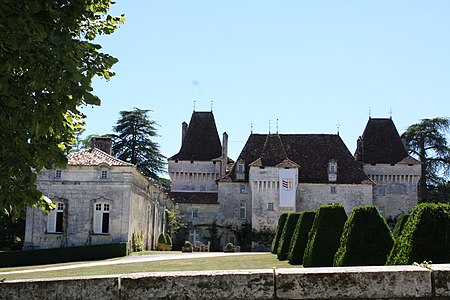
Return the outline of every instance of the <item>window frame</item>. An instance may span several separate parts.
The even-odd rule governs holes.
[[[246,210],[246,201],[241,201],[239,207],[239,218],[242,219],[246,219],[247,215]]]
[[[46,227],[47,233],[58,234],[62,234],[64,231],[64,214],[65,208],[66,206],[64,202],[60,201],[55,201],[56,208],[50,212],[47,216],[47,225]]]
[[[93,206],[93,234],[105,235],[110,234],[111,210],[111,203],[103,202],[95,202]]]

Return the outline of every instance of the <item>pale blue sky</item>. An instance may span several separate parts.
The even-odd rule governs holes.
[[[125,14],[127,21],[112,35],[97,39],[105,51],[120,59],[114,69],[118,73],[111,81],[95,80],[94,91],[102,100],[102,106],[82,110],[88,115],[86,134],[99,134],[110,133],[122,110],[130,110],[135,107],[154,110],[149,116],[160,124],[158,141],[161,151],[167,157],[177,153],[180,147],[181,122],[189,122],[195,99],[197,111],[210,110],[213,100],[213,109],[220,137],[225,130],[229,135],[229,157],[236,159],[249,135],[252,122],[254,133],[267,133],[271,122],[271,131],[275,133],[278,118],[278,133],[337,133],[336,124],[340,123],[340,134],[350,151],[354,153],[357,137],[361,135],[369,117],[369,106],[373,117],[389,117],[391,108],[394,121],[400,134],[410,125],[424,118],[449,117],[450,103],[450,1],[376,0],[341,1],[337,0],[285,1],[242,0],[238,1],[178,1],[118,0],[111,10],[112,14]]]

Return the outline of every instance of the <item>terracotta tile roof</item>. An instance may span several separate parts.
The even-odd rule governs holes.
[[[71,153],[67,156],[68,160],[68,165],[77,166],[97,166],[101,164],[106,164],[110,166],[134,166],[133,164],[120,160],[111,155],[108,154],[97,148],[92,149],[79,151],[80,152]]]
[[[218,204],[218,193],[216,192],[170,192],[169,195],[174,201],[175,203],[196,204]]]
[[[222,147],[217,130],[213,113],[211,112],[193,112],[193,113],[179,152],[168,159],[171,160],[186,160],[207,161],[218,158],[222,155]]]
[[[266,134],[251,134],[246,143],[237,161],[241,161],[245,163],[246,171],[246,181],[248,181],[248,173],[250,163],[254,166],[281,167],[288,167],[299,166],[299,182],[304,183],[329,183],[328,178],[328,165],[331,160],[337,161],[337,179],[336,183],[349,184],[358,184],[366,182],[368,178],[367,176],[358,165],[339,135],[329,134],[279,134],[277,138],[271,136]],[[235,174],[235,165],[224,180],[230,180],[237,181]],[[283,154],[273,159],[268,159],[268,154],[273,150]],[[267,148],[267,143],[273,143],[273,147]],[[282,145],[284,151],[277,148]],[[281,160],[284,155],[285,159]]]
[[[380,163],[385,164],[395,164],[401,161],[408,156],[408,154],[393,122],[391,118],[370,118],[362,135],[358,141],[357,149],[355,153],[355,158],[360,162],[374,164]]]

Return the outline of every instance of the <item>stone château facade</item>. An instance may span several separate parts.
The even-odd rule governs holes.
[[[111,140],[103,138],[92,138],[92,149],[79,151],[68,155],[68,166],[64,169],[45,170],[39,173],[37,181],[38,189],[45,195],[49,197],[56,206],[55,210],[46,216],[39,208],[27,208],[24,249],[37,249],[127,242],[131,244],[133,234],[142,236],[145,249],[155,249],[159,234],[164,231],[165,208],[172,208],[173,204],[170,198],[160,189],[138,171],[134,165],[120,160],[110,155],[111,147]]]
[[[179,153],[169,158],[169,172],[172,182],[171,196],[179,206],[183,219],[188,225],[187,230],[182,233],[180,239],[217,241],[221,246],[228,242],[241,243],[242,228],[250,226],[254,232],[274,231],[279,215],[284,212],[315,210],[322,204],[341,203],[349,213],[353,207],[363,205],[376,205],[386,217],[396,217],[399,213],[408,213],[417,202],[417,183],[420,176],[420,163],[408,155],[392,120],[388,119],[369,119],[363,134],[358,141],[358,148],[354,157],[350,152],[338,134],[251,134],[235,163],[227,157],[227,134],[223,133],[223,139],[221,144],[212,112],[193,112],[190,124],[182,123],[182,144]],[[261,245],[254,241],[251,249],[260,249]]]

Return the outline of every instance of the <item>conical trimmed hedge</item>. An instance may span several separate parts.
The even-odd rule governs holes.
[[[340,246],[334,258],[334,266],[361,266],[384,265],[391,250],[394,242],[390,228],[375,206],[362,206],[353,208],[352,212],[345,224],[343,232],[340,241]]]
[[[309,233],[313,225],[314,219],[316,213],[313,211],[304,211],[299,218],[294,232],[289,251],[288,258],[289,263],[293,265],[300,265],[303,263],[303,259],[305,250],[308,240]]]
[[[293,235],[294,232],[296,227],[297,222],[301,214],[302,213],[296,212],[292,212],[294,213],[289,213],[279,242],[279,245],[277,253],[277,258],[280,260],[286,260],[288,259],[288,255],[289,249]]]
[[[405,224],[409,217],[409,214],[402,214],[398,216],[393,232],[394,239],[397,239],[401,234],[403,230]]]
[[[312,228],[309,234],[308,241],[305,251],[303,262],[304,267],[332,267],[335,254],[340,244],[340,239],[347,217],[344,208],[339,204],[333,204],[331,205],[323,205],[319,207],[314,220]]]
[[[272,242],[271,253],[273,254],[277,254],[279,245],[279,241],[281,237],[283,229],[287,219],[288,213],[282,213],[279,218],[275,234],[274,238]]]
[[[421,203],[414,208],[403,229],[402,233],[397,239],[387,261],[387,265],[408,265],[415,262],[420,263],[427,261],[432,261],[432,263],[450,263],[450,204]]]

